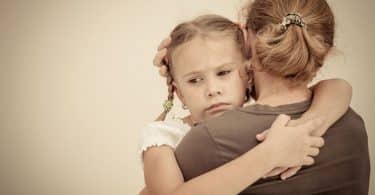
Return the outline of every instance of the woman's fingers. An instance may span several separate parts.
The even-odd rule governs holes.
[[[167,49],[165,48],[161,50],[157,52],[157,53],[154,58],[153,63],[155,66],[160,67],[164,65],[163,63],[163,59],[166,57],[167,53]]]

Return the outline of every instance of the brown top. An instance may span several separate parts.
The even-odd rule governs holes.
[[[362,118],[350,108],[345,115],[332,126],[328,130],[324,136],[325,141],[325,145],[321,150],[319,155],[315,159],[315,165],[308,167],[303,167],[296,175],[284,181],[280,180],[277,176],[265,179],[261,179],[251,186],[244,190],[241,194],[354,194],[359,195],[368,193],[370,166],[368,149],[367,136]],[[300,117],[311,105],[311,101],[305,101],[305,102],[275,107],[260,105],[253,105],[226,112],[221,116],[207,121],[192,128],[183,139],[175,151],[176,158],[179,165],[186,181],[211,170],[232,160],[246,152],[258,144],[255,135],[270,127],[278,114],[284,113],[296,118]]]

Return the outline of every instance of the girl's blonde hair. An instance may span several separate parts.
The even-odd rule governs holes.
[[[325,58],[334,44],[334,33],[335,25],[334,16],[331,9],[325,0],[255,0],[247,6],[246,13],[246,28],[256,33],[258,39],[255,45],[255,51],[259,59],[261,68],[274,74],[288,79],[297,85],[311,81],[320,67],[322,67]],[[288,14],[300,16],[301,21],[304,25],[299,25],[291,24],[287,26],[281,25]]]
[[[247,48],[245,43],[244,36],[243,32],[239,24],[235,23],[228,19],[224,17],[217,15],[204,15],[196,18],[190,21],[184,22],[176,26],[173,30],[170,35],[171,39],[171,43],[168,47],[167,62],[168,72],[167,76],[168,94],[168,100],[173,102],[174,93],[175,89],[173,85],[173,76],[172,72],[173,66],[173,61],[172,56],[176,48],[181,45],[198,37],[204,38],[217,35],[222,36],[227,36],[233,38],[237,45],[239,50],[243,55],[245,59],[249,57],[248,54],[250,53]]]
[[[232,37],[237,44],[238,48],[242,53],[246,57],[248,53],[244,38],[243,32],[239,24],[235,23],[228,19],[224,17],[217,15],[202,15],[190,21],[182,23],[176,26],[170,35],[172,41],[168,48],[168,60],[169,66],[173,66],[172,55],[175,49],[179,46],[199,36],[204,38],[209,37],[213,35],[218,35]]]

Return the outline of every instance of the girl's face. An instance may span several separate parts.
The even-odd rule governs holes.
[[[235,42],[232,38],[218,35],[204,38],[197,37],[190,41],[178,46],[172,55],[173,66],[172,71],[177,94],[180,99],[189,109],[193,121],[197,122],[217,116],[228,110],[242,106],[245,100],[246,94],[247,80],[245,68],[244,59]]]

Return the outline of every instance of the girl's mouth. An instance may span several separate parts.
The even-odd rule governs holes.
[[[219,112],[223,111],[228,110],[228,106],[231,104],[225,103],[217,103],[215,104],[214,104],[205,109],[205,111],[210,113],[213,114],[217,112]]]

